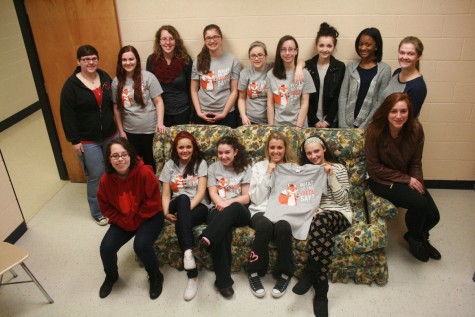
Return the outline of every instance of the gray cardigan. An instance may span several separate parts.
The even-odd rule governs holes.
[[[360,78],[357,70],[360,60],[356,60],[348,62],[339,97],[339,128],[354,128],[355,126],[362,129],[365,129],[371,121],[373,114],[380,105],[379,100],[380,102],[381,95],[391,79],[391,69],[389,65],[383,62],[379,62],[377,72],[371,83],[360,111],[356,119],[354,117],[354,111],[360,85]]]

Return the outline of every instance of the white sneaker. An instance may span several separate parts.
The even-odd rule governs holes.
[[[196,267],[196,263],[191,249],[189,249],[184,252],[184,259],[183,257],[184,266],[185,270],[189,270],[197,268]]]
[[[187,302],[188,301],[194,298],[197,292],[198,286],[198,279],[197,277],[195,278],[189,278],[187,284],[184,294],[184,298]]]
[[[93,219],[95,220],[95,221],[98,225],[103,226],[107,225],[108,223],[108,218],[104,217],[105,216],[101,216]]]

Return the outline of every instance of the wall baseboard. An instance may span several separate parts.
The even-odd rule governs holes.
[[[15,114],[7,118],[0,122],[0,132],[1,132],[9,128],[32,114],[41,109],[41,105],[39,101],[21,110]]]
[[[7,242],[13,244],[18,241],[21,237],[27,230],[28,229],[25,221],[23,221],[5,240],[5,242]]]
[[[475,190],[475,181],[461,181],[439,180],[425,180],[424,182],[427,188],[442,189],[456,189],[471,190]]]

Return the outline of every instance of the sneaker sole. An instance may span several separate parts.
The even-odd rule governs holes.
[[[271,292],[272,297],[277,298],[279,298],[283,296],[286,292],[285,290],[283,293],[277,293]]]
[[[251,288],[251,292],[254,293],[252,294],[259,298],[263,298],[265,296],[266,292],[264,291],[261,293],[254,292]]]

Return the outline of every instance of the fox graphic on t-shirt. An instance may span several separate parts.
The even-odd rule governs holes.
[[[203,74],[200,79],[202,89],[209,91],[213,91],[215,87],[216,79],[216,77],[214,71],[210,71],[206,74]]]
[[[247,92],[247,96],[251,99],[254,99],[258,97],[259,95],[260,89],[259,85],[260,86],[258,82],[250,82],[248,86]]]
[[[298,195],[297,191],[298,191],[297,185],[293,184],[288,184],[286,189],[281,192],[278,197],[280,205],[281,204],[291,206],[297,206],[297,201]]]
[[[217,179],[217,183],[218,195],[223,199],[227,197],[227,190],[228,182],[225,178],[221,177]]]
[[[170,182],[170,186],[173,192],[178,192],[180,188],[181,189],[184,189],[186,185],[186,181],[185,180],[181,174],[177,174],[175,177],[175,180]]]
[[[274,100],[275,104],[280,104],[278,105],[286,106],[287,105],[289,96],[288,95],[288,89],[286,85],[282,84],[283,85],[280,85],[277,91],[274,91]]]
[[[124,107],[124,108],[129,107],[131,107],[132,101],[132,97],[131,99],[129,88],[128,90],[127,88],[122,90],[122,96],[121,94],[122,103]]]

